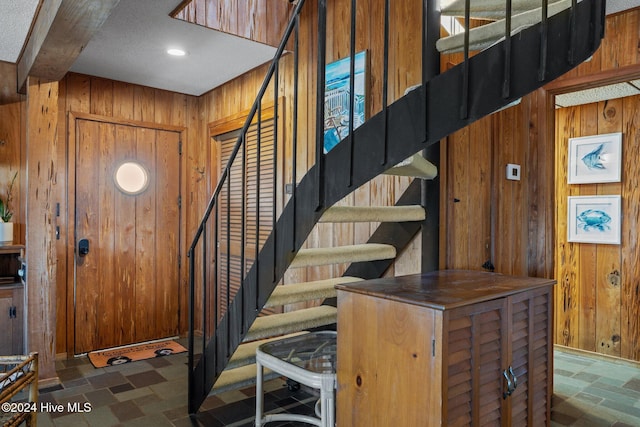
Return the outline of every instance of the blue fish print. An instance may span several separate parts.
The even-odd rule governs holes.
[[[605,169],[605,166],[601,162],[601,158],[600,156],[603,150],[604,144],[600,144],[597,148],[584,156],[581,159],[585,165],[589,169]]]
[[[581,213],[577,217],[578,223],[578,227],[582,228],[586,232],[590,231],[591,229],[595,229],[603,232],[610,229],[610,225],[606,225],[611,221],[611,217],[606,213],[600,210],[587,209]]]

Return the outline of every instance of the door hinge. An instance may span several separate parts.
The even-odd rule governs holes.
[[[436,353],[436,343],[435,339],[433,340],[432,341],[432,356],[435,357]]]
[[[178,263],[178,267],[180,270],[181,266],[181,255],[178,255],[178,259],[177,257]]]
[[[16,306],[11,306],[13,307],[9,307],[9,318],[12,319],[17,318],[17,311]]]
[[[182,200],[181,196],[178,196],[177,205],[178,203],[178,208],[181,209],[182,205]]]
[[[178,154],[181,155],[182,155],[182,144],[183,146],[182,140],[180,140],[178,146]]]

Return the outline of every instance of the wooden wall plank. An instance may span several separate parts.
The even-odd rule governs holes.
[[[576,119],[576,111],[560,109],[556,114],[556,156],[557,162],[556,171],[557,213],[556,220],[557,230],[556,234],[557,238],[556,281],[555,296],[557,303],[555,304],[556,342],[566,346],[575,346],[578,339],[579,322],[577,316],[577,310],[579,299],[579,287],[578,280],[579,276],[578,244],[567,241],[568,227],[567,223],[568,207],[567,197],[570,193],[570,189],[567,183],[568,142],[568,137],[577,136],[578,132],[573,125],[579,126],[580,121],[579,114]]]
[[[155,149],[156,163],[155,168],[165,172],[157,175],[156,188],[157,192],[156,207],[155,231],[156,236],[155,259],[158,263],[157,270],[159,276],[155,286],[156,309],[154,314],[157,330],[166,336],[180,334],[178,317],[180,297],[179,290],[178,258],[180,254],[179,238],[180,230],[178,222],[180,213],[178,197],[180,196],[180,169],[175,167],[175,157],[179,155],[179,134],[175,132],[156,131],[156,145]]]
[[[467,165],[471,164],[469,153],[469,146],[468,127],[449,136],[447,144],[448,166],[448,181],[449,187],[446,192],[449,196],[447,202],[448,215],[447,220],[449,232],[446,239],[450,244],[447,254],[447,263],[446,268],[470,268],[468,252],[468,229],[466,229],[466,222],[470,214],[470,209],[469,205]]]
[[[621,13],[607,16],[606,21],[606,33],[600,47],[594,54],[591,60],[583,63],[574,69],[555,80],[554,84],[580,76],[586,76],[593,75],[599,72],[609,71],[637,64],[640,59],[640,53],[637,47],[638,41],[640,37],[640,8],[635,8]]]
[[[116,341],[117,327],[115,320],[116,304],[113,304],[118,286],[114,270],[116,256],[115,235],[115,225],[113,221],[115,214],[115,189],[111,180],[113,164],[115,160],[115,125],[106,123],[97,123],[98,135],[91,135],[95,140],[97,155],[90,164],[97,165],[95,173],[98,178],[95,195],[97,212],[93,212],[97,221],[93,224],[97,226],[96,235],[96,240],[90,240],[91,244],[96,243],[92,249],[99,249],[100,257],[95,259],[97,264],[97,276],[87,278],[97,280],[99,292],[94,307],[100,308],[96,314],[97,321],[96,330],[102,348],[120,344]],[[82,333],[81,322],[76,324],[77,333]],[[89,192],[93,187],[85,187]],[[78,283],[81,287],[84,283]],[[108,91],[109,96],[112,91]]]
[[[620,274],[621,266],[621,247],[617,245],[597,245],[597,282],[596,287],[598,307],[607,307],[606,310],[597,309],[596,318],[596,327],[597,333],[596,340],[598,352],[615,356],[620,356],[620,312],[621,307],[620,292],[620,287],[618,282],[611,283],[610,274]],[[598,134],[603,134],[623,131],[623,105],[622,98],[598,103]],[[621,183],[607,183],[598,185],[598,195],[621,194]]]
[[[622,211],[624,218],[622,225],[621,286],[621,357],[626,359],[640,360],[640,295],[640,250],[638,238],[638,232],[640,225],[640,188],[638,184],[638,176],[640,172],[637,166],[637,161],[640,157],[640,134],[638,130],[640,126],[640,97],[628,97],[623,99],[624,129],[622,160],[623,179],[622,190]]]
[[[155,323],[156,319],[155,314],[160,307],[156,307],[155,286],[157,282],[156,269],[156,263],[162,261],[156,258],[157,237],[155,225],[155,218],[157,214],[157,207],[155,203],[156,187],[158,183],[156,179],[152,177],[149,185],[153,191],[142,193],[136,197],[136,253],[148,255],[136,257],[136,262],[135,329],[135,341],[142,341],[150,339],[156,326]],[[139,128],[136,131],[136,153],[137,159],[145,163],[150,170],[157,170],[155,150],[157,132],[154,130]]]
[[[578,314],[579,315],[578,344],[580,348],[592,351],[596,351],[596,310],[597,300],[596,295],[597,245],[589,244],[579,244],[580,258],[579,264],[580,290],[580,300]],[[596,104],[582,106],[578,117],[580,121],[578,135],[594,135],[598,134],[598,109]],[[571,187],[579,191],[579,195],[597,195],[597,185],[593,184],[586,184],[578,186]],[[564,147],[567,151],[568,146]]]
[[[130,242],[135,242],[133,234],[135,230],[135,216],[131,214],[135,209],[135,197],[119,197],[114,200],[115,210],[114,214],[115,226],[114,238],[119,255],[114,261],[113,270],[117,279],[116,288],[117,295],[122,295],[121,302],[115,309],[115,323],[121,326],[120,330],[116,331],[116,339],[120,342],[134,342],[136,325],[135,312],[135,276],[129,273],[135,270],[136,246]],[[134,127],[126,126],[116,126],[116,137],[117,142],[116,149],[116,158],[135,158],[136,148],[136,131]],[[127,114],[133,114],[132,108]],[[133,91],[130,93],[132,99]]]
[[[223,2],[215,0],[195,0],[181,3],[172,14],[174,18],[183,20],[217,30],[273,46],[277,46],[281,39],[288,20],[289,12],[294,8],[289,2],[283,1],[255,0],[231,0]]]

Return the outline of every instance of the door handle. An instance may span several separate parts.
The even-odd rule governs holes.
[[[81,239],[78,243],[78,252],[79,256],[86,256],[89,252],[89,240],[87,239]]]
[[[507,389],[503,394],[503,399],[505,399],[513,393],[514,387],[513,389],[513,384],[509,375],[506,369],[505,371],[504,369],[503,374],[507,384]]]

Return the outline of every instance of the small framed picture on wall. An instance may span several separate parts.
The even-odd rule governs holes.
[[[574,184],[616,182],[620,182],[621,178],[621,155],[622,133],[612,133],[592,136],[569,138],[568,175],[568,184]]]
[[[617,195],[607,196],[568,196],[568,241],[573,242],[605,244],[621,244],[621,196]]]

